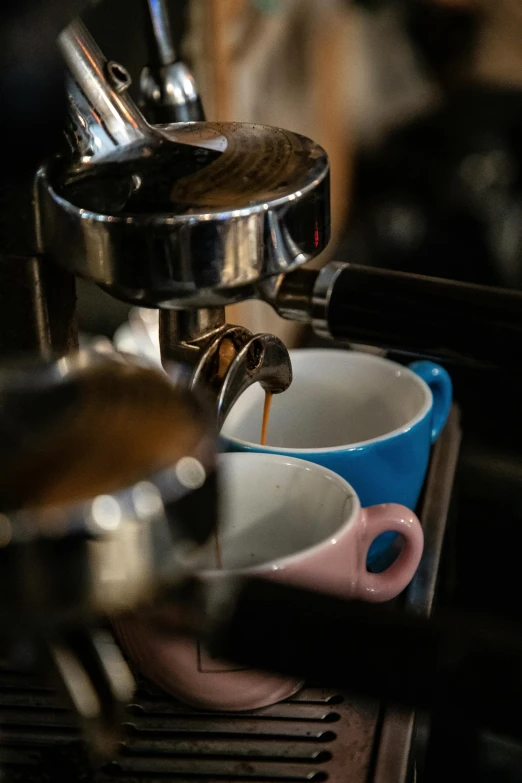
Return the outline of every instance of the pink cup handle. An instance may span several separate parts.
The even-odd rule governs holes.
[[[398,595],[410,582],[419,564],[423,550],[423,533],[421,525],[415,514],[404,506],[390,503],[362,509],[364,530],[363,537],[363,547],[364,553],[361,558],[364,567],[359,576],[358,595],[361,600],[380,602],[390,600]],[[390,531],[396,532],[404,537],[404,546],[394,563],[382,573],[372,574],[365,569],[368,550],[375,538],[381,534]]]

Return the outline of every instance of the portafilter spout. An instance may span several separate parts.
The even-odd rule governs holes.
[[[292,382],[292,368],[288,350],[280,339],[270,334],[253,334],[244,327],[225,323],[224,310],[220,308],[188,311],[164,311],[160,313],[160,347],[163,361],[175,360],[191,368],[190,387],[196,390],[200,388],[209,390],[215,402],[219,428],[223,424],[230,410],[241,394],[250,386],[258,382],[266,392],[277,394],[286,390]]]

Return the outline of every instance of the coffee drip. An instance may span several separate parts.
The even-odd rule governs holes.
[[[271,392],[266,392],[265,397],[263,413],[261,437],[260,442],[262,446],[266,445],[269,420],[273,396]],[[215,558],[216,568],[220,570],[223,568],[221,545],[218,528],[214,533],[214,538]]]
[[[260,446],[266,446],[268,425],[273,396],[273,394],[269,392],[266,392],[264,405]]]

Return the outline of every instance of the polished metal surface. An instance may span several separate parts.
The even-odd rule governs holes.
[[[177,59],[174,47],[169,13],[166,0],[144,0],[149,23],[149,62],[142,72],[140,82],[140,98],[139,103],[147,119],[154,124],[199,121],[206,120],[194,78],[186,65]]]
[[[291,363],[287,348],[280,339],[270,334],[260,334],[251,337],[238,352],[229,367],[221,387],[217,405],[218,415],[218,422],[222,425],[231,409],[242,393],[254,383],[259,383],[266,393],[277,394],[284,392],[290,385],[292,381],[292,372]]]
[[[274,307],[280,316],[292,320],[311,324],[316,334],[321,337],[331,339],[328,321],[329,306],[334,286],[336,281],[346,265],[336,261],[330,261],[318,271],[314,270],[300,269],[288,274],[261,283],[259,289],[263,298]]]
[[[331,338],[328,321],[328,314],[330,301],[335,283],[345,266],[344,263],[333,261],[323,267],[319,273],[313,291],[311,306],[311,322],[315,332],[319,336],[326,338]]]
[[[166,307],[217,306],[253,296],[256,282],[303,264],[325,248],[330,232],[328,207],[329,189],[328,165],[325,153],[311,141],[292,133],[268,127],[230,123],[187,123],[156,129],[153,145],[123,147],[117,161],[101,163],[72,175],[56,164],[39,170],[39,192],[43,246],[53,259],[75,274],[97,282],[118,297],[143,305]]]
[[[300,268],[288,274],[270,278],[260,283],[258,289],[260,297],[273,307],[282,318],[302,323],[310,324],[314,288],[319,274],[318,270],[313,270]]]
[[[162,65],[168,65],[172,63],[177,59],[173,41],[170,21],[170,17],[166,0],[145,0],[145,2],[151,24],[155,49],[155,59]]]
[[[181,362],[191,368],[191,388],[210,390],[215,402],[219,428],[223,424],[230,410],[241,394],[254,383],[260,383],[264,391],[275,394],[285,391],[292,381],[292,372],[289,354],[282,341],[273,335],[263,334],[253,335],[247,328],[225,324],[223,309],[184,311],[164,311],[160,313],[160,343],[163,362],[171,360]]]
[[[142,93],[146,96],[153,102],[157,102],[161,96],[167,103],[167,105],[180,106],[197,101],[199,98],[194,78],[187,67],[184,63],[178,62],[165,67],[165,77],[161,95],[157,91],[157,86],[153,86],[153,81],[149,84],[146,78],[142,79],[141,85]],[[148,70],[148,76],[153,78],[153,74]]]
[[[146,143],[150,131],[148,125],[134,103],[122,87],[127,82],[124,78],[120,84],[115,82],[115,64],[108,63],[83,23],[79,20],[74,20],[59,37],[59,46],[68,70],[68,84],[69,110],[74,136],[71,140],[76,163],[88,164],[113,156],[123,147]],[[118,65],[123,76],[127,71]]]
[[[291,382],[292,372],[288,351],[279,339],[269,334],[253,334],[243,327],[226,324],[223,309],[218,308],[172,311],[157,311],[135,308],[130,311],[129,320],[115,333],[114,342],[116,349],[146,358],[161,366],[162,360],[168,368],[170,360],[181,363],[189,370],[191,387],[209,392],[214,403],[219,425],[221,426],[238,396],[254,383],[259,382],[267,392],[278,393],[285,391]]]
[[[40,225],[40,250],[74,274],[96,282],[121,299],[147,306],[172,308],[218,306],[253,296],[257,282],[304,264],[324,249],[330,237],[328,157],[322,148],[299,134],[265,126],[233,123],[187,123],[150,127],[125,91],[119,93],[109,79],[106,61],[84,26],[77,21],[64,32],[59,42],[71,75],[69,91],[74,130],[72,164],[60,158],[41,168],[37,176]]]
[[[289,355],[282,343],[272,335],[252,335],[244,328],[227,325],[223,306],[187,310],[163,310],[159,317],[161,353],[165,361],[176,360],[188,365],[192,372],[192,387],[210,390],[214,396],[219,426],[223,423],[230,409],[241,393],[253,383],[260,382],[265,390],[274,393],[286,390],[291,380],[291,369]],[[151,37],[152,42],[151,63],[142,73],[140,103],[148,120],[157,123],[165,122],[202,121],[205,117],[194,79],[184,63],[174,61],[169,14],[164,0],[146,0],[151,24]]]
[[[106,68],[108,80],[116,92],[116,93],[120,94],[126,91],[131,86],[132,82],[131,76],[124,66],[114,61],[109,61]]]
[[[204,119],[199,96],[194,78],[187,66],[182,62],[174,62],[167,65],[157,66],[146,66],[142,72],[140,82],[140,106],[148,118],[155,123],[170,123],[196,121]]]

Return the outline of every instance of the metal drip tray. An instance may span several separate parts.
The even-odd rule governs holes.
[[[309,686],[287,701],[249,713],[218,713],[197,711],[180,704],[150,684],[140,680],[136,697],[127,709],[119,752],[101,771],[90,770],[75,717],[53,689],[42,687],[31,676],[0,669],[0,761],[4,781],[91,781],[95,783],[152,783],[164,781],[213,783],[219,781],[308,781],[340,783],[403,783],[406,779],[413,733],[414,713],[398,713],[383,704],[366,704],[332,690]],[[407,609],[429,615],[433,602],[441,550],[460,442],[459,412],[454,411],[433,453],[421,513],[425,535],[425,553],[416,576],[405,595]]]
[[[140,683],[136,699],[127,709],[128,715],[118,756],[92,777],[93,781],[127,781],[165,779],[213,782],[224,778],[236,781],[298,781],[363,780],[366,776],[377,716],[377,706],[357,707],[337,692],[318,688],[306,688],[290,700],[254,712],[221,714],[202,712],[183,706],[147,683]],[[7,780],[42,780],[51,775],[53,767],[67,758],[69,771],[78,766],[78,780],[85,779],[85,771],[81,772],[80,734],[73,715],[52,690],[37,687],[26,676],[0,672],[0,716],[1,732],[0,761]]]
[[[182,707],[156,692],[129,709],[131,713],[120,757],[109,767],[111,771],[130,778],[140,774],[165,775],[209,781],[224,777],[236,780],[320,781],[345,778],[348,765],[356,764],[362,773],[367,765],[366,748],[371,742],[375,710],[359,711],[336,692],[308,688],[288,701],[250,713],[223,714],[199,713]]]

